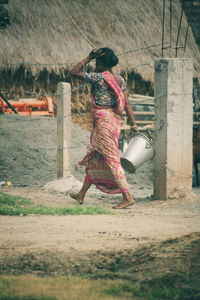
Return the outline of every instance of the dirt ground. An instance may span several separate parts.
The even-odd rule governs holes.
[[[122,250],[122,256],[128,251],[135,251],[144,246],[152,248],[155,243],[159,243],[166,240],[181,239],[181,245],[187,244],[186,240],[194,234],[200,241],[200,189],[193,189],[196,195],[196,199],[184,199],[165,201],[153,201],[150,197],[136,199],[136,204],[132,207],[128,209],[115,211],[116,215],[112,215],[46,216],[33,215],[23,216],[0,216],[0,224],[1,246],[0,248],[1,272],[38,272],[44,270],[44,266],[38,269],[38,263],[48,265],[53,265],[56,271],[59,257],[70,258],[71,264],[75,267],[78,261],[83,260],[91,254],[101,260],[102,253],[117,253]],[[72,206],[76,205],[75,201],[67,195],[63,193],[49,192],[41,189],[29,188],[3,188],[2,190],[14,195],[18,195],[28,197],[33,200],[36,204],[43,204],[51,207],[60,206]],[[97,205],[109,209],[120,200],[118,197],[111,199],[104,197],[100,197],[97,193],[96,197],[87,197],[85,205]],[[27,263],[27,258],[31,258],[32,264]]]
[[[126,174],[128,184],[136,202],[134,206],[127,209],[114,211],[114,215],[91,215],[41,216],[37,215],[19,216],[0,216],[0,274],[21,274],[25,273],[48,274],[71,274],[91,273],[95,275],[97,269],[105,270],[116,270],[120,265],[134,268],[135,273],[138,269],[141,262],[145,271],[151,265],[155,268],[167,269],[177,269],[177,261],[180,260],[179,269],[183,271],[186,266],[197,265],[197,257],[200,252],[200,188],[193,189],[196,197],[189,193],[185,197],[179,191],[174,199],[166,201],[153,201],[153,162],[149,161],[139,168],[135,174]],[[50,207],[63,206],[76,206],[75,201],[65,192],[44,189],[45,184],[53,182],[56,178],[56,120],[48,118],[22,118],[18,116],[0,116],[0,181],[12,181],[12,187],[5,187],[1,186],[1,190],[11,194],[23,196],[31,199],[36,204],[42,204]],[[77,163],[84,155],[89,139],[89,132],[72,122],[72,172],[75,188],[83,180],[85,171],[78,167]],[[85,205],[97,205],[112,210],[112,206],[121,201],[121,195],[106,195],[94,188],[89,191],[85,200]],[[155,255],[159,261],[158,264],[152,264],[152,259]],[[171,266],[172,254],[173,253],[173,267]],[[164,256],[162,252],[168,249]]]

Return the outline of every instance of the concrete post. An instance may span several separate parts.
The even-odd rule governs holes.
[[[193,73],[192,75],[193,68],[192,59],[185,59],[173,58],[171,59],[160,59],[155,62],[155,142],[156,154],[154,162],[155,169],[154,178],[154,199],[167,200],[171,193],[181,186],[182,187],[192,188],[192,140],[193,118],[193,104],[192,97]]]
[[[71,166],[71,87],[69,83],[60,82],[57,87],[57,178],[66,178],[70,176]]]

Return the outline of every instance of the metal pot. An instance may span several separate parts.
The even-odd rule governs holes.
[[[122,166],[127,172],[131,173],[135,173],[136,169],[145,163],[145,162],[154,157],[155,153],[155,149],[153,143],[153,141],[145,135],[141,133],[136,133],[138,134],[134,135],[129,144],[126,150],[121,158],[121,162]]]

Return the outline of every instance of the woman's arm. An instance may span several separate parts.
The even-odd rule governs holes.
[[[77,78],[83,79],[84,75],[84,72],[82,70],[83,66],[84,66],[92,60],[101,56],[105,54],[102,53],[102,50],[98,49],[95,49],[91,51],[90,54],[79,63],[71,69],[69,73],[74,76],[79,77]]]
[[[135,118],[134,116],[132,107],[129,101],[128,96],[126,91],[123,92],[125,99],[125,110],[130,121],[131,130],[134,132],[138,132],[139,131],[137,126],[136,123]]]
[[[93,59],[89,56],[91,55],[88,56],[75,66],[71,69],[69,73],[71,73],[69,74],[77,77],[81,79],[84,77],[84,72],[82,71],[83,67],[84,66],[92,60]]]

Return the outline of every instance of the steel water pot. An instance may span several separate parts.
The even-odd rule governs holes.
[[[130,173],[135,173],[136,169],[152,158],[153,158],[155,154],[155,150],[152,139],[149,138],[145,135],[141,133],[136,133],[133,137],[128,145],[128,146],[120,160],[121,160],[122,168],[123,166],[124,170]]]

